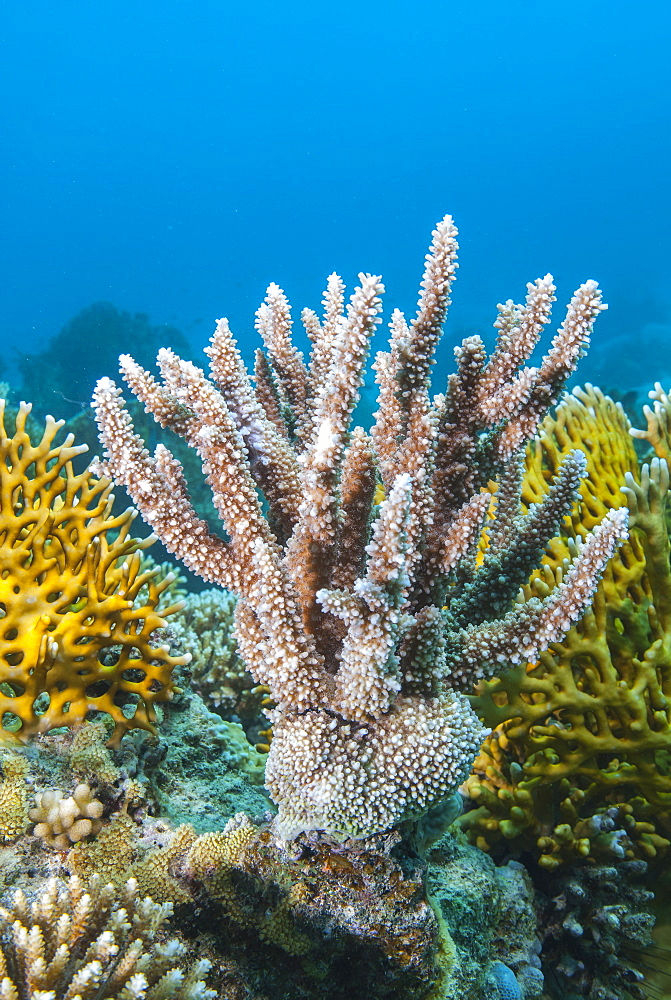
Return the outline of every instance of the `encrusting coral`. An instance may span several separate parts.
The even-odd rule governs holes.
[[[0,844],[13,841],[24,832],[28,824],[28,787],[27,783],[28,763],[25,758],[18,753],[10,751],[0,753]]]
[[[138,849],[148,836],[126,816],[124,859],[131,862],[125,878],[134,877],[140,892],[150,894],[155,901],[174,903],[178,917],[188,914],[188,926],[199,926],[203,934],[213,934],[211,956],[234,961],[262,996],[341,998],[350,994],[353,982],[368,995],[406,1000],[425,995],[434,967],[439,932],[434,910],[423,894],[422,866],[416,856],[401,863],[389,855],[389,847],[401,840],[397,833],[345,847],[302,839],[299,846],[279,840],[266,825],[255,827],[244,814],[235,815],[223,830],[197,835],[188,824],[172,831],[164,845],[140,857]],[[97,840],[87,847],[75,847],[66,861],[82,877],[96,852]],[[262,979],[276,986],[260,989]],[[119,841],[112,862],[122,853]],[[114,882],[125,880],[115,870]]]
[[[86,781],[111,785],[120,778],[120,773],[114,762],[106,743],[109,735],[107,727],[100,719],[78,727],[73,733],[70,747],[69,762],[72,772]]]
[[[487,848],[504,839],[515,849],[529,850],[546,870],[579,859],[614,861],[626,858],[652,859],[670,845],[671,833],[671,574],[665,514],[670,484],[665,460],[655,459],[640,469],[623,410],[595,387],[574,390],[542,424],[540,436],[528,451],[523,493],[526,504],[539,499],[568,451],[581,441],[587,453],[587,471],[576,506],[544,558],[544,565],[523,596],[554,586],[576,544],[625,495],[630,511],[630,536],[608,564],[591,606],[581,620],[534,662],[521,664],[499,678],[481,681],[471,704],[493,731],[484,744],[465,787],[477,806],[458,821],[480,847]]]
[[[443,1000],[479,1000],[496,994],[486,987],[490,962],[496,957],[507,963],[524,984],[524,997],[541,997],[532,884],[518,865],[497,869],[487,855],[446,833],[423,861],[397,831],[340,846],[314,835],[302,835],[294,842],[280,841],[266,823],[255,827],[244,814],[236,814],[223,830],[197,835],[188,824],[170,832],[146,818],[138,824],[126,817],[124,848],[118,841],[111,864],[121,855],[131,862],[125,875],[115,869],[114,880],[118,885],[131,876],[137,880],[139,892],[175,905],[176,920],[199,934],[199,944],[221,969],[234,967],[247,987],[229,996],[291,997],[300,1000],[344,1000],[352,994],[399,1000],[439,997]],[[66,863],[84,877],[88,863],[104,862],[96,842],[71,850]],[[164,845],[140,857],[138,848],[161,836]]]
[[[211,1000],[217,996],[217,991],[208,989],[202,977],[208,972],[211,963],[202,959],[185,968],[186,947],[176,938],[167,938],[162,932],[162,925],[172,912],[171,904],[157,904],[148,897],[139,898],[135,881],[130,880],[120,891],[95,874],[87,883],[73,875],[66,883],[52,878],[35,898],[29,900],[21,889],[15,892],[10,902],[0,908],[0,1000],[87,1000],[94,997],[98,1000]]]
[[[33,734],[80,723],[92,709],[110,714],[115,726],[112,742],[117,743],[126,731],[137,727],[154,732],[155,705],[172,697],[171,672],[187,658],[172,656],[166,646],[157,645],[152,635],[179,606],[157,608],[171,578],[160,579],[156,571],[140,572],[140,551],[152,541],[131,536],[132,509],[113,517],[110,481],[96,478],[88,469],[76,475],[71,461],[87,448],[75,446],[70,435],[60,444],[54,442],[62,423],[48,416],[41,440],[34,444],[25,430],[30,405],[20,404],[13,433],[4,426],[4,401],[0,401],[0,716],[0,737],[6,742],[26,741]],[[143,601],[136,601],[139,590],[144,589]]]
[[[518,453],[574,368],[603,304],[595,281],[579,287],[549,351],[538,367],[525,365],[549,317],[555,289],[550,275],[529,285],[526,303],[499,306],[497,347],[488,361],[480,337],[468,337],[456,351],[457,369],[443,394],[431,397],[429,376],[456,272],[456,229],[448,216],[435,228],[422,282],[417,315],[409,324],[398,310],[392,315],[390,352],[377,355],[379,409],[370,435],[349,425],[363,378],[369,342],[380,317],[380,278],[363,274],[347,306],[341,279],[329,277],[323,319],[307,309],[301,316],[314,348],[308,365],[292,344],[289,305],[280,287],[271,285],[256,320],[268,352],[257,354],[254,389],[225,320],[220,321],[208,349],[212,378],[166,349],[158,353],[162,384],[124,354],[120,369],[132,390],[161,425],[172,429],[197,451],[229,540],[214,535],[191,506],[180,465],[162,443],[151,457],[134,431],[119,390],[109,378],[99,381],[93,400],[106,454],[100,468],[127,488],[147,522],[192,571],[235,592],[237,646],[255,680],[271,690],[274,731],[266,768],[266,784],[278,807],[277,829],[285,837],[320,829],[339,839],[372,835],[425,812],[464,779],[485,732],[465,698],[445,685],[465,688],[504,664],[530,658],[561,637],[589,604],[598,576],[626,531],[626,511],[609,511],[550,594],[511,608],[513,600],[571,505],[585,463],[577,452],[568,457],[546,499],[524,518],[518,517]],[[484,486],[503,469],[488,550],[480,568],[474,560],[482,524],[492,499]],[[380,481],[386,498],[375,503]]]

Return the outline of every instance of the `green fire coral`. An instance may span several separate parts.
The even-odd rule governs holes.
[[[184,658],[171,656],[167,648],[155,645],[152,635],[181,604],[158,610],[159,601],[171,580],[141,570],[140,551],[152,542],[131,537],[130,530],[136,512],[129,509],[117,516],[112,515],[111,483],[86,471],[75,475],[71,461],[87,447],[74,445],[71,434],[60,444],[53,443],[63,422],[48,417],[41,441],[33,445],[25,427],[30,405],[20,404],[14,435],[5,430],[4,401],[0,400],[0,739],[25,742],[32,734],[81,723],[91,709],[108,713],[116,724],[112,739],[116,744],[127,730],[137,727],[154,732],[155,704],[172,697],[171,672]],[[134,605],[140,588],[145,587],[139,607]],[[135,712],[127,714],[135,701]]]
[[[559,537],[550,544],[544,567],[526,590],[543,596],[561,578],[564,562],[581,538],[608,510],[620,505],[623,486],[630,510],[630,537],[612,559],[599,586],[592,607],[564,639],[539,656],[537,663],[521,664],[505,676],[480,683],[472,703],[478,715],[494,730],[483,747],[465,787],[478,806],[459,821],[479,847],[488,848],[503,837],[537,856],[540,864],[550,869],[567,860],[581,858],[653,857],[668,847],[671,836],[671,574],[664,514],[669,482],[666,463],[657,459],[640,471],[623,409],[590,385],[563,400],[555,417],[545,419],[540,438],[528,451],[524,499],[528,503],[539,499],[566,452],[579,445],[587,452],[588,474],[581,488],[581,498]]]

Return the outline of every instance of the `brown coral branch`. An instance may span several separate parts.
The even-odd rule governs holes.
[[[272,520],[284,537],[289,537],[298,520],[298,498],[300,494],[299,469],[295,453],[291,448],[285,434],[280,433],[274,423],[269,420],[254,393],[235,340],[232,336],[227,319],[218,320],[217,327],[205,352],[210,359],[210,367],[213,379],[227,404],[229,412],[246,447],[251,472],[270,505]]]
[[[355,580],[363,573],[366,555],[365,550],[372,518],[376,479],[375,462],[371,439],[360,427],[353,430],[344,458],[339,488],[341,512],[337,532],[337,553],[332,578],[332,586],[337,589],[353,587]]]
[[[377,276],[359,274],[361,285],[353,294],[333,352],[332,366],[316,406],[311,437],[306,451],[301,458],[303,474],[300,520],[288,544],[286,562],[302,601],[306,625],[311,631],[317,631],[321,615],[315,597],[318,590],[329,584],[333,573],[339,515],[338,482],[350,420],[363,379],[363,371],[369,344],[381,306],[380,294],[383,288]]]
[[[135,434],[131,419],[122,401],[122,394],[111,379],[103,378],[96,384],[93,399],[100,436],[104,449],[104,459],[99,465],[100,470],[125,486],[146,522],[155,530],[168,551],[180,558],[189,569],[207,581],[234,588],[240,586],[240,573],[228,543],[213,534],[204,521],[197,517],[190,500],[181,466],[165,446],[158,444],[152,460],[140,437]]]
[[[624,507],[610,512],[588,538],[563,580],[544,600],[531,599],[496,621],[466,627],[448,639],[448,665],[451,679],[461,686],[471,684],[474,678],[491,676],[507,664],[515,664],[527,660],[532,661],[551,643],[559,640],[586,610],[594,594],[599,577],[618,545],[627,538],[627,512]]]
[[[274,371],[295,421],[294,431],[300,440],[307,431],[309,426],[308,422],[310,387],[309,375],[304,363],[302,354],[295,348],[291,340],[292,324],[289,303],[283,290],[276,283],[271,283],[267,290],[266,297],[256,314],[256,329],[264,340]]]
[[[278,433],[288,441],[290,437],[290,427],[285,415],[288,405],[283,398],[271,365],[265,353],[260,347],[255,350],[254,379],[254,390],[255,396],[268,420],[273,423]]]
[[[497,435],[495,448],[499,456],[504,459],[510,455],[532,436],[541,418],[552,404],[556,402],[566,380],[575,370],[578,361],[589,344],[593,324],[600,312],[607,308],[602,301],[601,292],[595,281],[590,280],[582,284],[574,294],[567,308],[566,317],[554,339],[549,351],[541,363],[534,386],[527,399],[519,409],[509,415],[509,420]]]

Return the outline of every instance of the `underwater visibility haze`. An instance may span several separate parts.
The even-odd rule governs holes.
[[[3,295],[0,321],[0,1000],[574,1000],[671,998],[671,250],[670,10],[660,3],[450,3],[233,4],[229,2],[37,3],[1,5]]]

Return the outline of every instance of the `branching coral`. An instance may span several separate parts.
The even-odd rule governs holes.
[[[278,827],[283,837],[318,828],[340,838],[366,836],[423,813],[462,780],[484,734],[464,697],[446,687],[446,678],[463,687],[495,671],[497,664],[531,657],[564,634],[590,601],[597,578],[626,529],[626,512],[611,511],[590,536],[565,578],[544,600],[533,597],[512,611],[512,601],[574,496],[582,467],[578,456],[570,456],[545,502],[525,518],[519,517],[516,474],[498,494],[495,525],[483,566],[477,571],[474,552],[491,497],[483,488],[516,454],[558,393],[588,341],[592,324],[603,307],[596,283],[588,280],[573,296],[564,321],[539,367],[525,365],[549,317],[555,290],[550,275],[529,285],[526,304],[499,307],[497,348],[488,361],[481,339],[469,336],[457,350],[457,368],[444,395],[432,397],[429,377],[456,270],[456,230],[449,216],[437,226],[424,271],[416,316],[409,324],[398,310],[392,315],[390,349],[375,360],[380,406],[370,435],[350,427],[371,336],[379,320],[382,286],[378,277],[364,274],[346,307],[342,281],[332,274],[325,294],[323,319],[306,310],[302,319],[314,346],[308,365],[292,345],[290,308],[282,290],[272,284],[256,318],[267,352],[257,356],[254,389],[225,320],[220,320],[208,350],[212,379],[168,350],[159,351],[160,383],[127,356],[120,358],[123,378],[160,424],[173,430],[197,451],[229,540],[214,535],[192,508],[180,465],[162,444],[151,457],[135,432],[116,385],[107,378],[99,382],[93,399],[106,456],[101,469],[126,486],[149,524],[191,570],[238,593],[236,628],[239,650],[256,681],[271,689],[274,730],[266,771],[268,787],[279,808]],[[377,482],[384,484],[385,501],[375,504]]]
[[[264,697],[263,690],[258,688],[239,654],[233,633],[235,597],[226,591],[209,590],[187,596],[182,610],[171,618],[170,631],[178,649],[186,651],[191,657],[191,686],[200,693],[206,703],[225,718],[250,719],[258,715]]]
[[[34,445],[24,427],[31,407],[21,403],[13,435],[4,427],[4,405],[0,400],[0,727],[4,739],[25,741],[33,734],[80,723],[92,709],[109,713],[115,724],[114,743],[133,727],[154,731],[155,705],[171,697],[171,671],[184,658],[172,657],[166,647],[156,645],[151,635],[177,607],[157,608],[170,579],[140,570],[140,551],[152,542],[131,537],[132,509],[113,517],[110,481],[94,477],[89,470],[75,475],[71,461],[87,448],[74,446],[70,435],[60,445],[54,442],[61,423],[48,417],[42,438]],[[135,603],[140,588],[145,588],[144,601]],[[135,701],[134,714],[127,711]]]
[[[164,939],[160,928],[172,911],[171,904],[158,905],[149,898],[138,898],[135,881],[129,880],[121,892],[95,875],[85,884],[73,875],[66,884],[52,878],[38,897],[29,901],[21,890],[16,891],[10,904],[0,907],[0,1000],[61,1000],[208,1000],[217,996],[217,992],[207,988],[203,979],[211,965],[205,959],[184,968],[185,946],[176,938]]]
[[[539,658],[495,679],[484,681],[472,702],[479,715],[495,730],[482,749],[466,787],[478,806],[460,820],[480,846],[487,847],[504,838],[534,853],[546,869],[575,858],[652,857],[668,846],[671,830],[671,574],[665,516],[669,483],[666,463],[657,459],[639,470],[624,411],[596,389],[587,387],[562,400],[555,417],[545,419],[540,438],[528,451],[524,490],[527,502],[541,494],[568,449],[583,441],[588,458],[588,474],[581,488],[581,498],[544,560],[545,566],[526,591],[543,593],[561,579],[566,559],[579,540],[625,493],[630,511],[631,534],[607,568],[592,605],[581,621]]]
[[[94,797],[92,790],[88,784],[80,783],[74,790],[71,796],[67,796],[59,789],[47,789],[37,796],[34,808],[30,810],[30,818],[35,823],[33,834],[56,848],[67,849],[79,841],[93,834],[98,833],[102,825],[101,819],[104,809],[103,803]]]
[[[630,433],[636,438],[647,441],[654,450],[657,457],[671,460],[671,393],[664,391],[660,383],[655,383],[654,389],[649,392],[649,396],[653,403],[652,407],[646,405],[643,410],[647,425],[644,430],[631,428]]]

